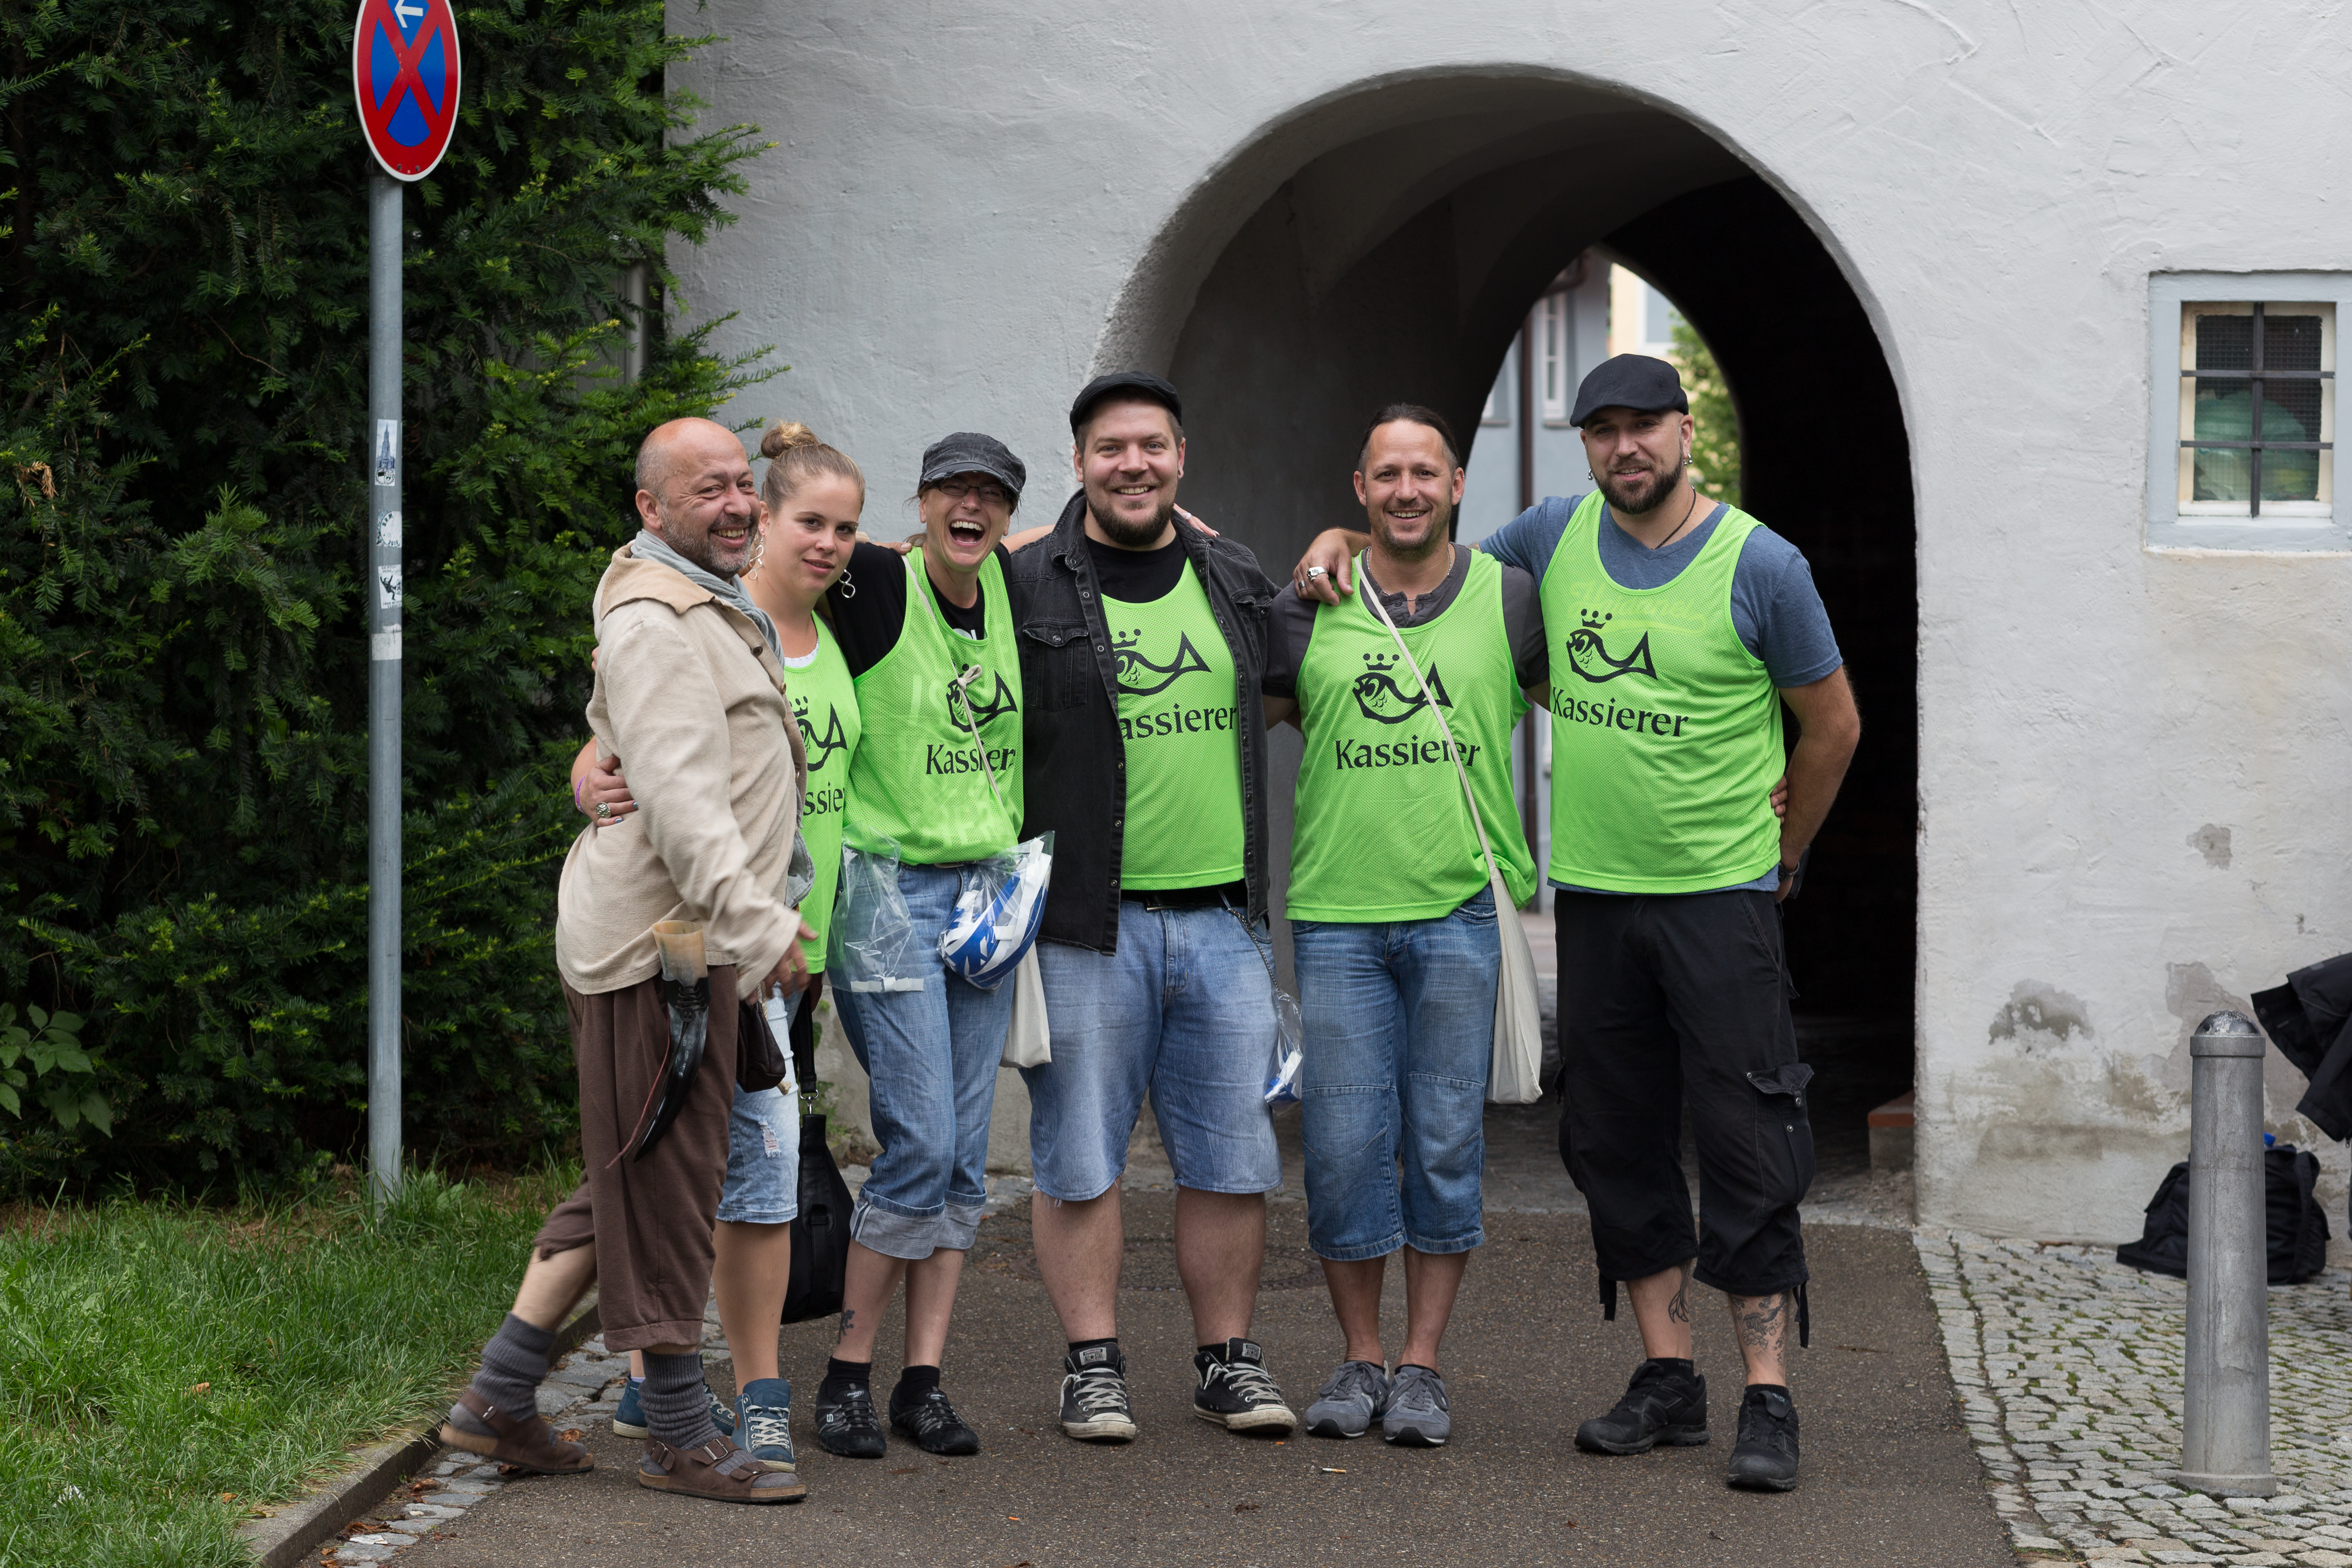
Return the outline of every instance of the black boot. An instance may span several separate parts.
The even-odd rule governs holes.
[[[1778,1491],[1792,1490],[1797,1484],[1799,1463],[1799,1419],[1787,1389],[1780,1385],[1748,1385],[1739,1413],[1738,1438],[1729,1464],[1727,1484],[1737,1489]]]
[[[1584,1422],[1577,1430],[1575,1443],[1585,1451],[1623,1456],[1643,1453],[1662,1443],[1674,1447],[1703,1445],[1707,1442],[1706,1384],[1688,1361],[1652,1359],[1636,1367],[1624,1394],[1609,1414]]]

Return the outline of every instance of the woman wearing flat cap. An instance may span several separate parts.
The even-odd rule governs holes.
[[[845,838],[855,848],[898,847],[898,883],[928,966],[918,989],[834,990],[849,1044],[871,1078],[871,1119],[880,1150],[854,1209],[841,1334],[815,1402],[819,1443],[836,1456],[881,1458],[887,1440],[870,1390],[871,1362],[880,1318],[903,1275],[907,1288],[904,1370],[887,1402],[888,1423],[930,1454],[973,1455],[980,1441],[940,1390],[940,1366],[961,1265],[982,1218],[988,1128],[1015,987],[982,990],[927,954],[982,863],[1016,843],[1022,805],[1020,668],[1004,577],[1003,541],[1025,480],[1025,467],[1000,440],[957,432],[926,450],[917,494],[922,542],[906,554],[862,542],[827,597],[827,611],[853,678],[865,731],[851,769]]]

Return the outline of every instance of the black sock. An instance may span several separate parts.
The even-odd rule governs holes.
[[[909,1403],[940,1387],[940,1368],[936,1365],[910,1365],[903,1368],[891,1400],[893,1406]]]
[[[510,1312],[484,1350],[481,1366],[471,1383],[474,1389],[502,1413],[517,1420],[527,1420],[537,1413],[536,1389],[546,1375],[550,1352],[555,1339],[553,1331],[534,1326]]]
[[[1664,1358],[1653,1357],[1653,1363],[1684,1377],[1696,1376],[1695,1360],[1686,1358]]]
[[[1789,1388],[1784,1384],[1748,1384],[1747,1393],[1768,1392],[1780,1394],[1784,1397],[1789,1397]]]
[[[645,1352],[646,1380],[641,1386],[641,1401],[649,1436],[673,1448],[694,1448],[711,1443],[720,1436],[711,1415],[709,1397],[704,1386],[701,1355],[697,1351],[673,1356],[648,1352]]]
[[[1106,1338],[1067,1341],[1067,1349],[1070,1354],[1075,1357],[1088,1350],[1106,1349],[1109,1351],[1108,1363],[1115,1366],[1123,1363],[1123,1356],[1119,1351],[1117,1336]]]
[[[849,1362],[829,1357],[825,1374],[820,1385],[817,1397],[821,1403],[836,1403],[856,1389],[866,1389],[870,1384],[872,1362]]]
[[[1423,1363],[1401,1363],[1397,1369],[1400,1373],[1408,1366],[1415,1366],[1430,1373],[1433,1375],[1438,1375],[1437,1368]]]

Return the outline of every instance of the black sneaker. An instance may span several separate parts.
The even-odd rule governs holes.
[[[1194,1395],[1195,1415],[1233,1430],[1291,1432],[1297,1426],[1297,1417],[1284,1402],[1280,1391],[1265,1368],[1262,1346],[1244,1338],[1229,1339],[1222,1357],[1211,1351],[1196,1351],[1194,1361],[1198,1383]]]
[[[1706,1380],[1694,1373],[1685,1373],[1654,1360],[1646,1360],[1636,1368],[1625,1393],[1608,1415],[1582,1422],[1575,1435],[1576,1447],[1590,1452],[1623,1456],[1643,1453],[1661,1443],[1674,1447],[1703,1445],[1707,1442]]]
[[[969,1456],[980,1452],[980,1437],[956,1413],[943,1391],[934,1385],[903,1405],[894,1394],[890,1409],[891,1426],[913,1439],[927,1452],[941,1456]]]
[[[1799,1464],[1799,1418],[1786,1389],[1768,1384],[1748,1387],[1738,1416],[1738,1437],[1729,1463],[1727,1484],[1737,1489],[1778,1491],[1792,1490],[1797,1485]]]
[[[871,1399],[869,1385],[854,1385],[835,1399],[828,1399],[821,1385],[815,1409],[818,1442],[824,1450],[836,1456],[863,1458],[880,1458],[886,1452],[886,1437]]]
[[[1140,1430],[1132,1416],[1126,1380],[1124,1355],[1107,1347],[1096,1346],[1066,1354],[1060,1413],[1061,1427],[1067,1436],[1083,1440],[1125,1442],[1137,1438]]]

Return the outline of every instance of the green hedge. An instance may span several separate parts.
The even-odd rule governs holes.
[[[362,606],[368,169],[352,101],[347,0],[48,0],[0,6],[1,237],[13,303],[0,426],[0,999],[73,1015],[112,1129],[65,1125],[27,1094],[22,1115],[0,1117],[0,1183],[252,1179],[356,1152],[364,1113],[366,711]],[[621,269],[643,262],[672,307],[663,247],[706,237],[760,144],[751,127],[695,131],[691,102],[661,89],[665,66],[712,40],[667,37],[660,0],[517,0],[459,9],[466,72],[461,123],[448,158],[406,196],[405,1119],[417,1153],[461,1162],[533,1155],[571,1137],[571,1065],[551,946],[554,874],[576,826],[562,781],[588,689],[589,596],[608,552],[628,534],[633,450],[653,423],[715,407],[772,370],[653,321],[643,375],[620,379]]]

